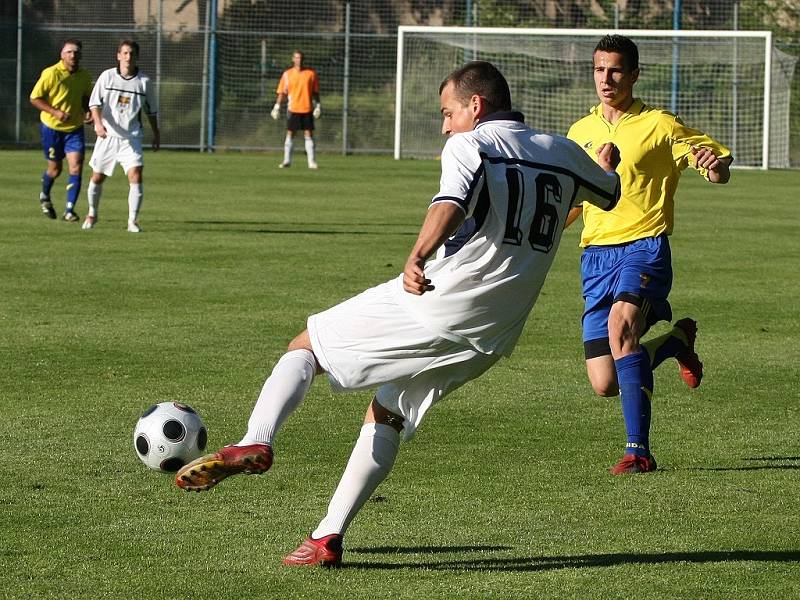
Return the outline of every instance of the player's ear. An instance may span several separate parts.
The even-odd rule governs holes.
[[[473,116],[476,121],[480,119],[485,114],[487,106],[486,101],[480,96],[476,94],[473,94],[470,99],[469,104]]]
[[[635,68],[637,69],[632,70],[631,75],[632,83],[634,83],[638,80],[639,74],[640,73],[639,68]]]

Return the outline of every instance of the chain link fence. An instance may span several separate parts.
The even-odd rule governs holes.
[[[130,36],[141,44],[140,67],[158,82],[163,147],[276,150],[282,147],[285,122],[268,118],[281,72],[290,66],[292,51],[303,50],[307,64],[319,72],[323,114],[317,125],[316,139],[321,152],[360,153],[391,153],[393,149],[397,25],[416,25],[524,27],[660,28],[773,30],[777,48],[800,57],[800,11],[791,0],[775,0],[769,4],[752,0],[683,0],[680,21],[676,21],[672,0],[445,0],[297,0],[289,4],[278,0],[5,0],[0,6],[0,143],[7,145],[34,145],[38,143],[38,115],[27,98],[42,69],[57,62],[62,41],[73,36],[83,40],[83,67],[95,76],[115,63],[118,41]],[[800,78],[794,77],[790,115],[790,162],[800,167]],[[88,141],[93,134],[87,127]]]

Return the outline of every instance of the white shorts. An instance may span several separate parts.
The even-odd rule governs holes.
[[[121,165],[126,174],[130,168],[143,166],[143,156],[141,139],[135,138],[130,140],[109,135],[104,138],[97,138],[89,164],[94,172],[100,172],[108,176],[112,176],[117,163]]]
[[[375,396],[379,404],[388,410],[404,417],[404,438],[409,439],[413,435],[427,410],[447,394],[480,375],[500,359],[500,355],[482,354],[470,346],[444,339],[422,327],[395,300],[396,281],[391,281],[370,289],[323,312],[309,317],[308,330],[314,352],[323,369],[327,372],[334,391],[355,390],[379,386]]]

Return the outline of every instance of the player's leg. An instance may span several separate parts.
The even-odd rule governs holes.
[[[330,501],[326,515],[317,527],[300,546],[284,559],[284,565],[295,566],[308,565],[337,566],[341,561],[343,549],[343,536],[351,521],[377,488],[385,479],[393,467],[399,448],[400,439],[399,434],[403,427],[403,418],[380,405],[374,398],[367,410],[364,422],[340,481]]]
[[[82,181],[82,172],[85,149],[85,143],[83,127],[81,127],[77,130],[64,135],[64,149],[68,165],[69,176],[67,186],[67,192],[65,208],[63,219],[72,222],[78,222],[80,219],[75,210],[79,198]]]
[[[99,213],[99,207],[102,194],[102,185],[106,177],[105,173],[93,171],[87,188],[88,213],[81,227],[85,230],[93,229],[98,219]]]
[[[434,336],[415,325],[408,328],[400,327],[391,338],[399,351],[393,358],[394,365],[382,364],[389,351],[372,355],[367,351],[362,355],[368,369],[377,371],[378,377],[395,376],[404,371],[405,375],[379,387],[367,412],[364,423],[340,481],[329,503],[326,515],[306,540],[293,552],[284,559],[284,564],[290,565],[337,564],[341,557],[343,536],[355,516],[391,471],[398,453],[400,432],[408,439],[413,435],[427,411],[448,394],[465,383],[477,378],[497,362],[499,356],[481,354],[471,347],[466,347]]]
[[[288,112],[287,115],[287,127],[284,144],[284,155],[283,160],[279,165],[280,168],[286,168],[290,166],[291,162],[293,147],[293,139],[295,132],[299,129],[298,118],[294,113]]]
[[[307,158],[308,168],[311,169],[317,169],[318,167],[315,157],[315,142],[313,136],[313,118],[311,114],[305,115],[304,132],[304,141]]]
[[[616,369],[627,436],[627,441],[624,456],[611,471],[615,474],[649,472],[656,468],[650,449],[651,402],[653,391],[653,370],[648,353],[640,344],[640,339],[655,322],[671,319],[671,310],[667,300],[672,280],[671,257],[666,236],[639,240],[622,247],[618,266],[613,273],[615,280],[615,301],[610,311],[608,324],[609,342]]]
[[[63,148],[63,135],[56,131],[51,129],[44,124],[40,124],[40,128],[42,148],[46,162],[46,168],[41,177],[41,189],[39,197],[41,212],[50,219],[56,219],[56,213],[51,200],[51,190],[55,180],[61,173],[63,168],[64,149]]]
[[[127,231],[133,233],[139,233],[141,230],[139,226],[138,218],[143,202],[143,153],[140,139],[127,140],[123,139],[115,139],[115,153],[116,159],[121,165],[127,176],[129,185]]]
[[[128,203],[128,211],[127,232],[137,233],[141,232],[138,221],[138,217],[143,201],[143,165],[131,167],[127,170],[127,175],[129,184]]]
[[[660,364],[669,358],[674,358],[678,361],[680,375],[689,388],[696,388],[700,385],[703,375],[703,364],[696,353],[695,345],[697,330],[697,322],[687,317],[677,321],[671,330],[667,333],[642,343],[648,353],[653,369],[657,368]]]
[[[192,491],[203,491],[209,489],[228,476],[243,473],[263,473],[271,467],[273,454],[272,446],[275,435],[282,424],[299,406],[305,397],[315,375],[321,370],[312,350],[307,331],[304,331],[291,342],[287,351],[276,364],[263,386],[249,420],[246,435],[236,444],[225,447],[215,453],[204,456],[183,467],[176,475],[176,482],[179,487]]]
[[[617,474],[653,470],[648,463],[651,459],[649,438],[651,415],[651,401],[653,386],[653,375],[647,354],[640,346],[639,339],[645,329],[645,320],[641,310],[633,297],[618,300],[613,306],[609,318],[609,340],[617,376],[623,417],[625,423],[627,439],[623,459],[612,469],[612,473]]]

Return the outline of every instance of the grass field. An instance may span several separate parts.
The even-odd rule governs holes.
[[[670,362],[656,372],[652,441],[660,470],[644,476],[611,477],[625,440],[618,400],[595,398],[585,378],[579,323],[581,307],[576,228],[569,231],[515,355],[432,410],[413,441],[403,445],[395,469],[354,522],[346,538],[345,569],[285,569],[279,562],[321,519],[355,438],[370,394],[334,395],[321,379],[276,440],[276,464],[267,476],[234,478],[208,494],[184,494],[165,476],[147,470],[134,455],[131,432],[142,409],[163,399],[188,402],[204,416],[212,447],[239,440],[263,380],[308,315],[399,273],[438,180],[438,163],[321,155],[319,172],[296,168],[279,172],[277,155],[148,153],[141,235],[125,232],[127,186],[120,172],[106,183],[99,225],[92,231],[41,216],[36,200],[43,161],[38,152],[0,152],[0,273],[0,395],[0,565],[2,598],[781,598],[800,598],[800,449],[798,291],[799,172],[736,171],[729,186],[710,186],[690,172],[681,183],[673,248],[676,283],[671,298],[676,316],[693,315],[700,321],[698,348],[707,370],[702,387],[689,391]],[[63,211],[63,179],[52,194]]]

